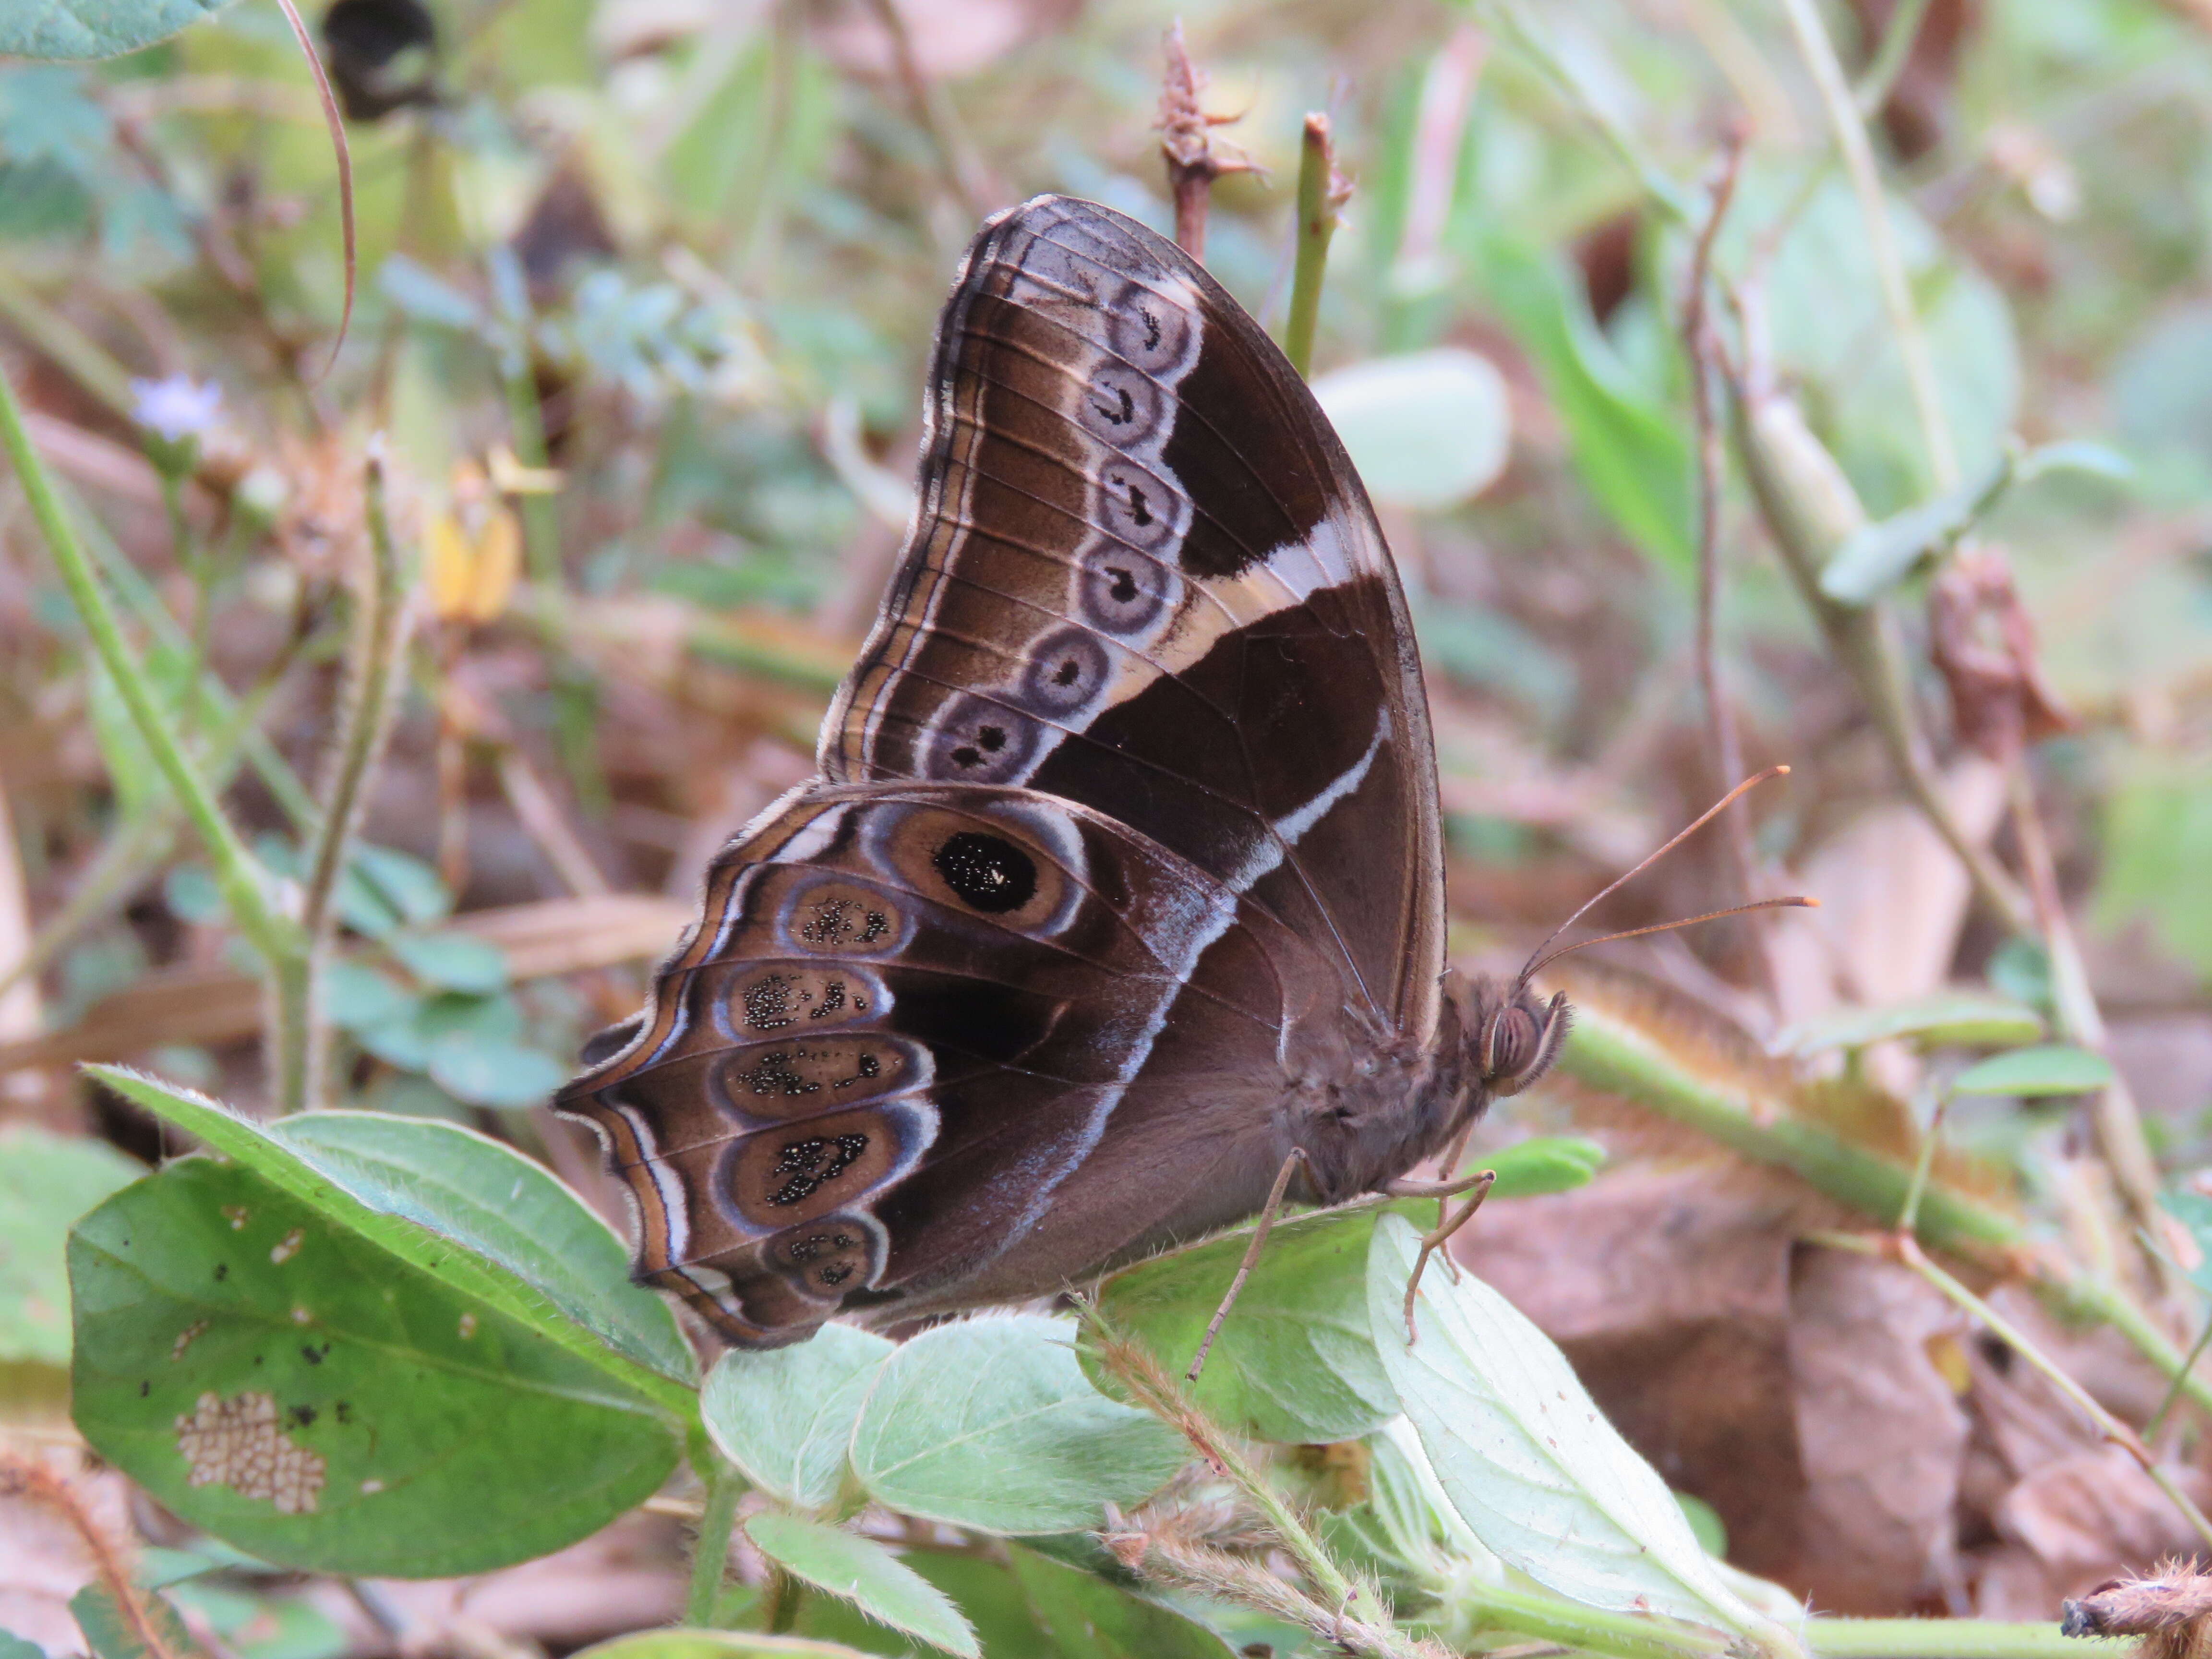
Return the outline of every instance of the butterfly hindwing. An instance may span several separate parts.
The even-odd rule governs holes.
[[[595,1124],[639,1200],[641,1272],[688,1297],[733,1340],[757,1345],[803,1335],[847,1303],[915,1298],[950,1282],[974,1280],[1037,1229],[1066,1178],[1109,1132],[1124,1133],[1158,1103],[1163,1073],[1241,1124],[1263,1121],[1285,1033],[1334,982],[1324,963],[1201,872],[1098,815],[1018,788],[906,786],[802,791],[716,861],[700,928],[660,974],[647,1017],[628,1046],[568,1089],[561,1107]],[[1187,1209],[1191,1181],[1219,1189],[1231,1173],[1193,1148],[1176,1183],[1134,1194],[1077,1225],[1057,1215],[1054,1250],[1070,1273],[1114,1254]]]

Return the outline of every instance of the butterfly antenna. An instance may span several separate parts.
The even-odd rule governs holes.
[[[1753,787],[1764,782],[1790,774],[1789,765],[1774,765],[1740,782],[1689,824],[1583,903],[1539,945],[1516,981],[1524,986],[1540,969],[1567,951],[1547,952],[1554,942],[1588,912],[1664,856]],[[1817,901],[1795,898],[1767,901],[1583,942],[1567,950],[1653,932],[1663,931],[1752,909],[1790,906],[1816,907]]]
[[[1781,908],[1819,908],[1820,900],[1808,896],[1796,896],[1764,899],[1693,916],[1600,936],[1561,947],[1532,962],[1521,975],[1523,984],[1545,966],[1567,954],[1593,945],[1682,928],[1711,921],[1759,910]]]

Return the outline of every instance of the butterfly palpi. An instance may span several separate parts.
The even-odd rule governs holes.
[[[732,1344],[762,1348],[801,1340],[837,1315],[877,1323],[1060,1291],[1115,1265],[1250,1217],[1279,1196],[1330,1205],[1373,1192],[1439,1194],[1407,1173],[1455,1146],[1489,1103],[1541,1077],[1566,1036],[1565,1000],[1446,971],[1442,836],[1429,714],[1405,599],[1371,507],[1343,447],[1301,378],[1249,315],[1176,245],[1106,207],[1048,196],[995,216],[972,243],[941,319],[927,387],[917,507],[877,624],[824,721],[816,778],[777,800],[714,860],[700,920],[660,969],[643,1012],[595,1039],[556,1107],[592,1125],[635,1203],[639,1276],[678,1294]]]

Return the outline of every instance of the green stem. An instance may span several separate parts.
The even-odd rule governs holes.
[[[246,847],[179,738],[124,635],[112,607],[29,441],[12,385],[0,374],[0,444],[4,444],[61,575],[104,667],[113,680],[143,739],[208,850],[231,916],[264,960],[272,964],[299,954],[304,945],[301,928],[273,903],[265,872]]]
[[[1910,1236],[1916,1233],[1919,1211],[1940,1144],[1942,1127],[1953,1096],[1948,1087],[1940,1094],[1924,1135],[1908,1189],[1895,1224],[1898,1231]]]
[[[1285,354],[1302,379],[1310,379],[1320,301],[1330,243],[1338,224],[1338,209],[1341,203],[1328,118],[1322,112],[1310,112],[1305,118],[1297,192],[1297,235],[1294,276],[1285,340]]]
[[[747,1486],[739,1473],[710,1447],[694,1447],[692,1462],[705,1486],[705,1502],[696,1539],[684,1622],[689,1627],[713,1628],[726,1567],[738,1504]]]
[[[1905,369],[1936,489],[1946,493],[1958,486],[1960,470],[1934,372],[1895,238],[1888,204],[1862,116],[1813,0],[1781,0],[1831,125],[1848,175],[1860,204],[1869,255]]]
[[[509,416],[511,436],[517,459],[528,469],[546,470],[550,466],[542,408],[526,348],[501,354],[501,373]],[[557,513],[552,495],[532,491],[520,497],[520,507],[527,563],[532,580],[550,589],[559,589],[563,575]]]
[[[1930,0],[1899,0],[1886,24],[1873,60],[1853,90],[1853,101],[1863,118],[1870,119],[1880,113],[1909,57],[1929,7]]]
[[[332,775],[310,862],[301,916],[307,945],[296,967],[280,975],[275,1010],[282,1021],[271,1028],[280,1114],[321,1105],[325,1036],[320,1006],[320,976],[334,927],[334,899],[366,802],[367,787],[388,737],[405,635],[405,605],[402,568],[388,518],[382,454],[374,446],[365,468],[364,496],[371,559],[368,580],[355,605],[353,688],[344,708]]]
[[[2212,1340],[2212,1316],[2208,1316],[2203,1329],[2184,1360],[2180,1370],[2172,1380],[2166,1394],[2143,1431],[2146,1440],[2154,1438],[2174,1406],[2182,1396],[2197,1363]]]
[[[2063,1637],[2056,1622],[2015,1623],[1966,1619],[1877,1619],[1814,1618],[1804,1626],[1810,1648],[1818,1659],[2089,1659],[2119,1651],[2117,1640]]]
[[[1572,1652],[1604,1656],[1606,1659],[1686,1659],[1686,1656],[1719,1656],[1729,1650],[1727,1637],[1656,1619],[1607,1612],[1538,1591],[1485,1587],[1451,1608],[1450,1627],[1455,1637],[1499,1635],[1559,1645]]]
[[[1784,1168],[1886,1229],[1900,1212],[1911,1183],[1911,1172],[1897,1162],[1850,1144],[1817,1125],[1793,1115],[1790,1102],[1778,1095],[1754,1099],[1751,1085],[1717,1083],[1686,1068],[1629,1022],[1586,1001],[1577,1007],[1575,1025],[1559,1063],[1561,1073],[1697,1130],[1755,1161]],[[2212,1412],[2212,1384],[2185,1371],[2182,1353],[2141,1310],[2112,1286],[2034,1250],[2025,1228],[2011,1217],[1931,1179],[1919,1205],[1917,1231],[1928,1246],[1976,1261],[1994,1271],[2023,1274],[2030,1289],[2060,1317],[2112,1324],[2168,1379],[2180,1378],[2189,1399]]]

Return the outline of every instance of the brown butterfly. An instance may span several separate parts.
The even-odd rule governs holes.
[[[801,1340],[840,1313],[878,1322],[1055,1291],[1115,1264],[1249,1217],[1281,1194],[1329,1205],[1367,1193],[1440,1192],[1405,1176],[1459,1142],[1489,1103],[1540,1078],[1566,1036],[1565,999],[1446,972],[1441,821],[1427,707],[1404,596],[1370,505],[1342,446],[1302,379],[1248,313],[1173,243],[1102,205],[1047,196],[994,217],[971,245],[941,319],[927,395],[917,510],[878,623],[824,722],[817,778],[774,804],[710,867],[702,919],[659,970],[644,1012],[594,1040],[556,1107],[592,1124],[635,1201],[640,1276],[679,1295],[733,1344],[763,1348]]]

